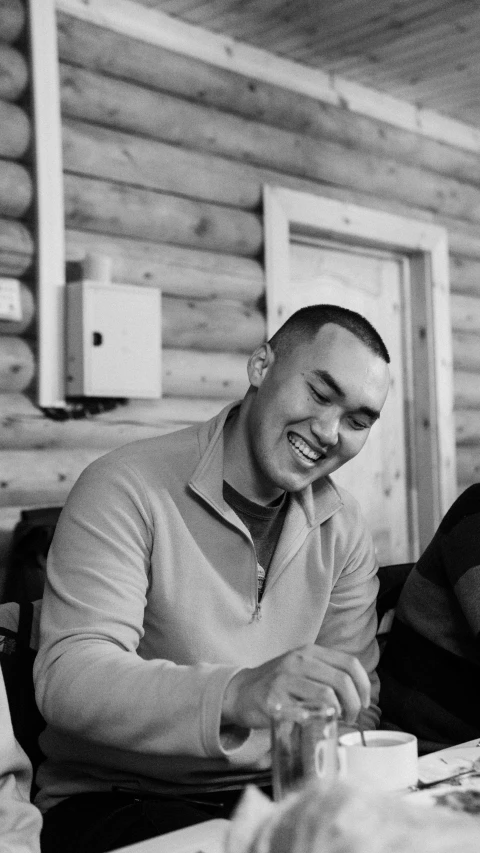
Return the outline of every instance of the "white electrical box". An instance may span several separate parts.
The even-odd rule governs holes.
[[[157,398],[161,396],[161,295],[159,289],[132,285],[85,280],[66,285],[67,331],[66,337],[67,361],[66,396]]]

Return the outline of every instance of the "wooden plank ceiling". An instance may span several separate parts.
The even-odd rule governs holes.
[[[345,78],[463,121],[480,128],[480,0],[329,0],[186,0],[136,0],[147,8],[154,8],[185,21],[228,36],[306,65],[337,73]]]

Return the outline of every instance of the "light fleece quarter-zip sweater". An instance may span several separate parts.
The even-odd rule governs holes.
[[[366,728],[378,724],[376,616],[377,568],[372,541],[354,499],[326,478],[290,497],[288,512],[270,567],[260,608],[257,598],[257,561],[250,533],[223,498],[223,426],[231,406],[211,421],[157,438],[136,442],[111,452],[87,467],[74,486],[59,520],[50,551],[41,622],[41,643],[35,666],[37,702],[48,724],[40,742],[47,759],[38,773],[38,803],[44,811],[61,798],[83,791],[108,790],[115,785],[169,792],[206,790],[265,779],[270,763],[268,730],[247,731],[228,747],[220,732],[222,700],[227,683],[240,668],[251,667],[309,642],[356,654],[372,680],[372,706],[361,714]]]

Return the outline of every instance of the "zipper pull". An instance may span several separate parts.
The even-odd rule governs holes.
[[[252,615],[251,622],[258,621],[262,620],[261,604],[257,601],[255,608]]]

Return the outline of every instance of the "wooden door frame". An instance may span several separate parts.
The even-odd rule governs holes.
[[[410,437],[413,463],[411,492],[420,549],[425,549],[441,519],[456,498],[455,442],[453,411],[453,371],[450,311],[448,246],[447,233],[443,228],[405,217],[275,186],[264,186],[265,259],[267,312],[267,333],[270,338],[288,316],[287,294],[290,280],[290,243],[292,234],[309,234],[357,245],[389,250],[407,256],[410,276],[412,372],[413,410],[410,420]]]

